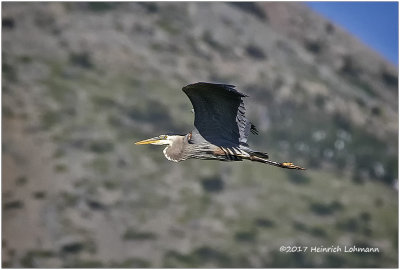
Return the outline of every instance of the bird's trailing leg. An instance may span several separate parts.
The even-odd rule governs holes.
[[[284,168],[293,169],[302,170],[306,170],[306,169],[299,166],[292,164],[294,163],[288,162],[287,162],[280,163],[281,167]]]
[[[290,162],[285,162],[281,163],[269,160],[270,159],[261,158],[253,155],[248,158],[252,161],[255,161],[260,162],[274,166],[275,166],[288,169],[304,170],[306,169],[299,166],[297,166]]]

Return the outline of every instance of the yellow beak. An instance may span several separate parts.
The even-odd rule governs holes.
[[[150,138],[152,139],[148,139],[136,142],[135,145],[139,145],[150,144],[159,142],[161,140],[154,138]]]

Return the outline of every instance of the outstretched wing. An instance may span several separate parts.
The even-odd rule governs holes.
[[[237,91],[233,85],[217,84],[200,82],[183,87],[183,91],[187,94],[193,106],[195,114],[195,119],[194,124],[196,129],[193,131],[193,135],[198,133],[206,140],[216,145],[229,147],[241,144],[247,145],[247,138],[250,131],[256,131],[255,127],[248,120],[245,116],[245,107],[242,98],[247,96]]]

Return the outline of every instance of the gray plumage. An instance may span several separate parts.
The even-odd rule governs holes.
[[[249,148],[247,141],[250,132],[257,134],[258,132],[256,128],[245,116],[245,108],[243,100],[246,95],[237,91],[233,85],[219,84],[201,82],[188,85],[182,89],[189,98],[193,106],[194,112],[194,124],[195,128],[189,133],[183,136],[177,135],[163,135],[135,143],[138,144],[145,144],[168,145],[163,152],[167,159],[177,162],[192,158],[201,159],[209,159],[227,161],[240,161],[245,159],[264,163],[284,168],[293,169],[304,169],[289,162],[281,163],[269,160],[267,153],[255,151]]]

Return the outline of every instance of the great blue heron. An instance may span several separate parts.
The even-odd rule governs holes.
[[[194,109],[194,130],[185,135],[162,135],[134,143],[140,145],[144,144],[163,145],[168,145],[163,151],[166,158],[172,161],[177,162],[192,158],[208,160],[235,161],[249,160],[289,169],[305,170],[304,168],[297,166],[290,162],[285,162],[281,163],[269,160],[268,154],[252,150],[247,143],[247,139],[250,132],[257,133],[257,129],[245,116],[245,109],[243,98],[247,96],[235,90],[235,86],[231,85],[200,82],[188,85],[182,89],[190,99]]]

